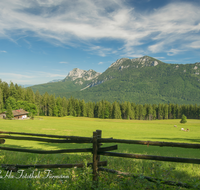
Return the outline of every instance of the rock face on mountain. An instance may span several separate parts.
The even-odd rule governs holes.
[[[131,59],[125,58],[118,59],[116,62],[112,63],[110,67],[108,68],[116,68],[116,67],[120,70],[124,68],[133,67],[138,68],[146,66],[156,66],[162,61],[160,61],[148,56],[144,56],[140,58]],[[126,64],[129,63],[128,65]]]
[[[63,80],[65,80],[69,79],[73,81],[79,78],[81,78],[86,81],[89,80],[93,79],[99,76],[101,73],[99,73],[91,69],[87,71],[86,70],[82,70],[78,68],[76,68],[71,71],[69,73],[65,79]]]
[[[124,61],[129,60],[128,58],[123,58],[119,59],[115,62],[111,64],[109,68],[114,67],[121,66],[119,65],[123,64]]]
[[[157,60],[152,60],[152,58],[148,56],[144,56],[144,57],[132,59],[131,61],[134,63],[134,62],[138,62],[138,64],[140,64],[144,66],[157,66],[159,64]]]

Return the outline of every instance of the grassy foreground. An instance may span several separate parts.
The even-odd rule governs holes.
[[[190,120],[185,124],[180,124],[180,120],[159,120],[153,121],[131,120],[107,120],[91,118],[63,117],[65,118],[47,117],[37,117],[33,120],[0,120],[0,131],[26,132],[48,134],[82,136],[91,137],[94,130],[102,130],[102,137],[111,137],[121,139],[146,140],[157,141],[179,142],[190,143],[200,143],[200,120]],[[195,189],[200,188],[200,166],[193,164],[180,164],[178,163],[147,161],[123,158],[114,158],[101,156],[101,160],[108,160],[108,168],[136,174],[140,176],[136,179],[124,177],[120,178],[113,174],[108,174],[101,171],[99,182],[99,189],[185,189],[183,188],[175,187],[149,182],[142,177],[145,176],[156,177],[162,179],[192,184]],[[85,189],[90,189],[92,185],[91,181],[92,177],[90,168],[80,169],[57,169],[51,170],[51,175],[62,176],[69,176],[65,178],[50,179],[44,169],[38,170],[33,168],[24,171],[24,173],[30,174],[34,171],[36,176],[40,170],[40,178],[34,178],[20,177],[20,173],[12,173],[13,178],[9,178],[7,173],[2,170],[0,176],[1,189]],[[51,164],[74,163],[92,162],[92,154],[67,154],[45,155],[4,151],[0,151],[0,164]],[[143,145],[134,145],[118,144],[118,152],[136,153],[166,156],[200,158],[199,150],[193,149],[145,146]],[[67,148],[79,148],[86,147],[90,148],[93,144],[55,144],[36,142],[22,141],[6,140],[5,144],[0,146],[40,149],[47,150],[53,150]],[[188,133],[180,130],[182,127],[191,129]],[[178,126],[176,129],[174,125]]]

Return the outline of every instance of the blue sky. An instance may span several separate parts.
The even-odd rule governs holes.
[[[0,80],[10,83],[10,81],[20,84],[41,84],[56,79],[62,79],[74,68],[79,68],[85,70],[93,69],[98,72],[103,72],[114,62],[122,57],[126,57],[131,59],[148,55],[167,63],[178,63],[182,64],[200,62],[200,0],[100,0],[25,0],[0,0]]]

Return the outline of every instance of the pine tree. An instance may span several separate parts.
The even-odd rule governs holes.
[[[164,114],[164,119],[168,119],[168,105],[166,103],[164,106],[164,113],[163,116]]]
[[[157,118],[159,119],[163,119],[163,104],[158,104],[158,114]]]
[[[5,105],[6,100],[9,96],[9,87],[7,83],[5,82],[3,82],[2,85],[3,89],[2,87],[3,93],[3,102]]]
[[[81,100],[81,116],[86,117],[87,116],[86,109],[86,105],[84,100]]]
[[[7,107],[6,118],[8,119],[12,119],[14,117],[12,112],[12,108],[10,104],[8,104]]]
[[[47,116],[48,110],[48,102],[49,96],[47,92],[46,91],[42,98],[42,110],[44,115]]]
[[[58,116],[61,117],[63,116],[63,109],[61,105],[62,101],[61,97],[60,96],[56,98],[56,103],[58,110]]]
[[[94,106],[93,108],[94,104],[92,102],[88,102],[86,105],[87,110],[86,108],[87,112],[87,116],[91,118],[94,118]]]
[[[58,115],[59,117],[63,117],[63,107],[60,107]]]
[[[113,119],[121,119],[121,112],[120,108],[119,103],[115,101],[113,104],[113,108],[112,111],[113,109],[113,113],[112,116],[113,114]]]
[[[106,119],[108,119],[110,115],[110,111],[109,106],[106,102],[105,106],[104,115],[105,120]]]
[[[10,96],[9,99],[8,97],[5,103],[6,110],[8,107],[8,105],[10,105],[12,110],[13,110],[17,109],[16,105],[16,101],[15,98],[14,98]]]
[[[153,111],[153,118],[154,120],[157,119],[157,115],[156,111],[157,109],[157,105],[155,104],[152,105]]]
[[[147,104],[146,104],[144,105],[143,106],[143,119],[147,119],[148,115],[147,117]]]
[[[25,101],[32,103],[35,103],[35,95],[32,89],[30,87],[26,89],[25,97]],[[47,93],[48,94],[46,91],[45,95]]]
[[[18,98],[17,100],[25,100],[25,92],[26,94],[25,90],[26,91],[23,87],[19,86],[18,86],[17,90]]]
[[[148,117],[147,115],[148,119],[148,120],[152,120],[153,118],[153,109],[151,104],[150,103],[147,107],[147,113]]]
[[[48,116],[53,116],[53,111],[51,107],[49,107],[48,112]]]
[[[35,103],[37,107],[38,112],[37,114],[39,117],[40,110],[41,96],[38,90],[37,90],[35,94]],[[21,90],[20,88],[19,90]]]
[[[176,107],[173,103],[172,105],[172,113],[173,119],[176,119]]]
[[[139,107],[139,119],[142,120],[143,120],[146,113],[146,109],[145,111],[143,105],[140,104]]]
[[[53,114],[54,116],[58,116],[58,111],[59,111],[56,105],[55,106],[53,110]]]
[[[194,106],[193,113],[193,117],[194,119],[198,119],[198,108],[196,103]]]
[[[20,85],[19,87],[16,83],[15,85],[16,93],[14,99],[15,97],[16,101],[21,100],[21,98],[19,94]]]
[[[3,110],[3,93],[0,87],[0,114]]]
[[[179,119],[180,119],[181,115],[181,113],[180,106],[177,104],[175,105],[176,109],[176,118]]]
[[[99,102],[98,105],[98,118],[103,118],[102,113],[103,107],[102,102]]]
[[[122,119],[127,119],[126,110],[127,112],[127,105],[126,101],[122,103],[121,102],[120,109],[121,107]]]
[[[196,118],[200,119],[200,106],[199,104],[197,111],[197,115],[198,117]]]
[[[126,118],[128,119],[132,119],[132,115],[131,104],[130,102],[125,103],[127,104],[126,107]]]
[[[68,106],[68,102],[66,98],[64,96],[62,99],[63,115],[64,116],[66,116],[68,112],[68,108],[67,110]]]
[[[76,99],[75,102],[75,109],[77,117],[80,117],[81,113],[81,110],[80,105],[78,99]]]
[[[73,116],[74,114],[74,99],[72,96],[69,100],[68,107],[68,115]]]
[[[131,114],[131,119],[136,119],[135,112],[135,103],[131,103],[131,112],[132,116]]]
[[[14,84],[12,83],[14,82],[10,82],[9,91],[9,96],[11,96],[16,99],[17,97],[17,91]]]
[[[172,119],[172,104],[169,104],[168,109],[168,118],[171,119]]]

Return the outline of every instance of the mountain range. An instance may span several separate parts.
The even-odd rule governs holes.
[[[96,102],[103,99],[111,102],[118,101],[120,102],[127,101],[144,104],[149,103],[153,104],[164,103],[191,104],[200,104],[200,62],[192,64],[169,64],[148,56],[142,56],[144,57],[134,59],[122,58],[111,64],[109,68],[104,73],[99,73],[91,69],[87,71],[76,68],[69,72],[69,74],[63,80],[44,84],[31,86],[31,87],[35,93],[38,89],[42,95],[46,92],[59,96],[69,98],[72,96],[79,99],[83,99],[86,101],[92,101]]]

